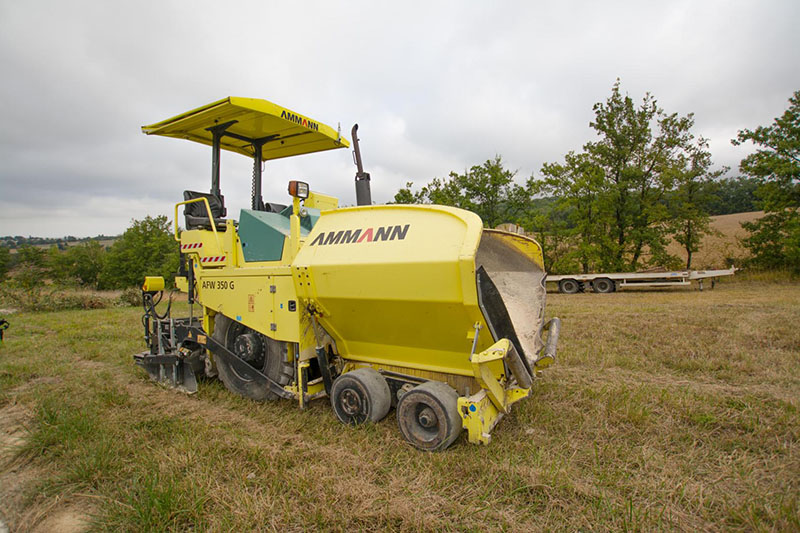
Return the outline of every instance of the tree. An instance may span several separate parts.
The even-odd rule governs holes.
[[[170,224],[166,216],[147,217],[142,220],[133,220],[131,225],[119,239],[108,250],[99,282],[100,288],[124,288],[140,285],[146,275],[161,275],[168,281],[178,268],[179,260],[178,246],[170,230]]]
[[[712,216],[755,211],[759,210],[755,193],[760,181],[746,176],[735,177],[719,179],[710,184],[710,193],[706,203],[708,214]]]
[[[90,240],[68,248],[62,252],[55,245],[50,248],[48,260],[49,271],[52,278],[57,281],[64,282],[76,282],[84,286],[98,287],[105,262],[106,252],[102,245],[95,240]]]
[[[17,267],[15,271],[14,278],[15,282],[26,289],[33,289],[44,284],[46,272],[46,253],[40,248],[28,244],[24,244],[17,249]]]
[[[674,261],[666,252],[670,230],[671,214],[667,208],[666,197],[675,186],[676,179],[685,176],[694,150],[696,158],[705,152],[702,146],[693,145],[693,115],[666,114],[648,92],[637,106],[629,96],[622,94],[618,79],[608,100],[593,105],[595,119],[589,124],[599,136],[598,140],[585,144],[581,153],[570,152],[562,163],[544,163],[541,172],[545,179],[538,183],[532,177],[527,184],[533,193],[554,195],[558,200],[559,208],[567,212],[575,235],[582,270],[636,270],[641,263],[664,265]]]
[[[542,182],[531,178],[528,182],[528,189],[532,197],[544,191],[556,192],[558,197],[552,213],[561,215],[570,223],[550,227],[565,233],[574,243],[573,252],[569,255],[579,263],[582,272],[587,273],[594,266],[603,261],[603,252],[611,247],[607,229],[611,222],[609,210],[603,209],[605,181],[602,171],[586,153],[577,154],[571,151],[565,157],[564,164],[552,163],[545,163],[541,173],[546,177]]]
[[[0,246],[0,280],[4,279],[9,270],[11,266],[11,255],[9,249],[5,246]]]
[[[106,254],[105,250],[101,244],[95,240],[91,240],[69,248],[66,253],[69,259],[70,267],[70,275],[75,278],[82,284],[88,286],[97,286],[105,264]]]
[[[412,193],[411,188],[413,186],[413,182],[406,182],[406,186],[402,188],[395,194],[394,199],[394,204],[418,204],[423,203],[423,199],[418,195],[421,193]]]
[[[67,280],[71,277],[70,270],[70,261],[67,253],[60,250],[58,246],[54,244],[48,249],[46,261],[48,273],[49,277],[54,281],[63,282]]]
[[[17,260],[18,264],[23,265],[40,268],[46,267],[46,254],[43,249],[37,247],[29,244],[22,244],[17,250]]]
[[[759,127],[754,130],[742,129],[731,143],[738,145],[750,141],[757,147],[756,152],[744,158],[740,163],[740,171],[760,181],[756,192],[766,215],[757,221],[741,224],[751,234],[743,241],[753,255],[752,264],[764,268],[790,269],[800,274],[800,91],[796,91],[789,100],[789,106],[782,116],[775,118],[772,125]]]
[[[564,274],[578,271],[583,265],[580,261],[583,252],[575,244],[574,228],[570,227],[568,217],[565,211],[557,209],[557,204],[554,198],[532,198],[526,206],[526,211],[521,220],[520,225],[532,232],[542,247],[543,256],[548,272],[555,274]]]
[[[676,165],[675,189],[668,202],[671,219],[670,226],[676,241],[682,245],[687,254],[686,270],[691,268],[693,253],[697,252],[704,236],[713,232],[710,226],[710,216],[707,209],[712,193],[714,180],[726,172],[727,168],[711,171],[712,164],[707,141],[701,137],[696,143],[687,148],[687,153],[679,156],[686,159],[682,165]]]
[[[405,188],[399,190],[394,199],[396,203],[428,203],[453,206],[472,211],[480,216],[487,227],[493,227],[506,222],[515,222],[518,217],[527,198],[524,189],[514,183],[515,172],[504,168],[501,156],[497,155],[494,159],[487,160],[481,165],[473,166],[462,174],[451,172],[446,179],[435,178],[416,193],[411,191],[412,182],[407,183]]]

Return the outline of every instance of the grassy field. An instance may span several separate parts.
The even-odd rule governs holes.
[[[138,310],[130,308],[10,315],[12,326],[0,351],[0,514],[12,531],[108,531],[405,530],[782,531],[800,531],[800,283],[724,280],[714,291],[678,290],[607,294],[549,295],[548,313],[563,318],[559,360],[536,385],[532,398],[520,404],[495,430],[489,447],[470,446],[463,437],[445,453],[425,454],[408,447],[400,437],[393,412],[380,424],[351,429],[337,423],[326,401],[316,401],[304,413],[287,401],[259,405],[231,395],[218,382],[202,383],[198,394],[189,397],[154,385],[132,363],[131,354],[143,349]]]

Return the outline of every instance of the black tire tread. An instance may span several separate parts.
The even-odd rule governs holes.
[[[269,347],[264,369],[258,369],[282,386],[286,385],[294,378],[294,366],[286,360],[286,343],[264,336]],[[220,358],[216,358],[216,364],[220,379],[230,391],[256,401],[270,401],[278,399],[278,396],[267,388],[259,386],[255,383],[242,381]],[[215,316],[215,325],[212,337],[232,351],[232,340],[227,337],[232,324],[239,324],[225,315],[219,314]],[[280,357],[275,357],[274,352],[276,348]]]

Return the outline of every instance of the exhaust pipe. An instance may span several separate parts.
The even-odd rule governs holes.
[[[354,149],[353,153],[354,161],[357,167],[357,172],[355,178],[356,195],[357,205],[372,205],[370,183],[370,174],[365,172],[364,173],[359,144],[359,141],[357,136],[358,124],[355,124],[351,131]]]

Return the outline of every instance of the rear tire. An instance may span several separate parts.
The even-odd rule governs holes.
[[[434,381],[429,381],[412,389],[402,396],[398,403],[396,411],[399,428],[406,440],[414,447],[424,451],[441,451],[450,446],[458,437],[462,429],[462,423],[458,408],[458,393],[448,385],[442,382]]]
[[[579,292],[581,288],[581,284],[579,284],[576,280],[572,279],[564,279],[559,282],[559,292],[566,294],[575,294]]]
[[[388,383],[377,371],[371,368],[360,368],[341,375],[333,382],[330,398],[333,409],[338,419],[343,423],[350,425],[357,425],[369,421],[375,423],[383,419],[387,414],[391,406],[391,393]]]
[[[611,293],[615,291],[615,285],[613,281],[607,278],[598,278],[592,282],[592,287],[594,292],[601,293]]]
[[[294,366],[287,362],[287,344],[267,337],[223,315],[217,314],[215,320],[213,338],[250,365],[282,386],[288,384],[294,376]],[[229,391],[256,401],[271,401],[279,397],[263,385],[238,374],[234,368],[225,363],[224,358],[218,357],[215,360],[218,373],[221,380]]]

